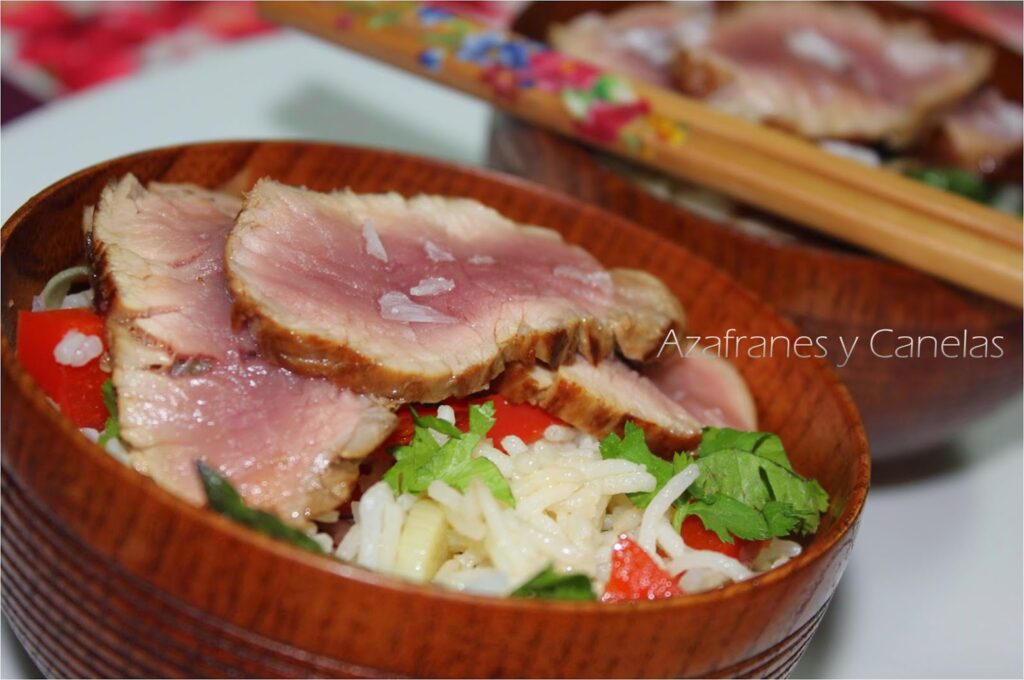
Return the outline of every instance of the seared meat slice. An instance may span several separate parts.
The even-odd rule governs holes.
[[[705,99],[709,104],[745,118],[787,128],[806,137],[882,141],[900,149],[914,139],[931,117],[973,91],[987,77],[993,58],[990,51],[979,45],[937,42],[918,24],[886,24],[869,10],[858,6],[803,3],[747,3],[717,19],[705,45],[681,50],[675,64],[675,79],[682,92]]]
[[[599,438],[613,431],[621,434],[627,421],[633,421],[644,430],[648,445],[655,452],[668,453],[692,448],[699,443],[701,423],[682,406],[665,395],[655,384],[626,365],[614,359],[609,359],[594,365],[580,357],[575,362],[564,364],[555,371],[538,365],[526,366],[519,364],[510,366],[497,382],[497,390],[510,401],[517,403],[528,402]]]
[[[122,439],[131,447],[134,462],[162,486],[198,505],[204,498],[194,463],[201,458],[228,478],[251,505],[272,510],[295,522],[333,508],[346,499],[357,474],[357,460],[373,449],[388,435],[395,419],[389,410],[323,380],[299,377],[254,355],[255,344],[249,335],[231,330],[231,308],[222,267],[225,238],[241,205],[236,199],[191,186],[153,185],[148,190],[130,175],[105,189],[87,227],[99,297],[106,311]]]
[[[321,194],[263,179],[251,191],[227,243],[227,272],[237,320],[248,322],[265,353],[283,365],[306,374],[327,376],[344,387],[406,401],[434,402],[483,389],[508,363],[541,361],[556,366],[578,352],[594,362],[617,349],[630,359],[643,360],[656,351],[669,328],[682,325],[683,311],[677,300],[655,277],[630,270],[606,271],[583,249],[565,244],[553,230],[516,224],[475,201],[422,196],[407,200],[397,195]]]
[[[658,389],[681,406],[703,425],[732,428],[747,431],[757,430],[757,413],[753,398],[743,377],[731,363],[710,352],[694,350],[684,357],[668,356],[644,366],[641,371]]]
[[[708,5],[697,3],[635,3],[610,14],[588,12],[576,17],[567,24],[555,26],[551,32],[550,41],[558,51],[607,70],[660,85],[671,85],[671,65],[679,48],[698,45],[706,40],[714,15]]]
[[[1024,110],[1019,103],[1006,100],[996,89],[988,88],[965,100],[941,119],[935,135],[930,137],[920,148],[930,160],[986,174],[996,172],[1006,165],[1015,165],[1019,175],[1020,155],[1024,138]]]

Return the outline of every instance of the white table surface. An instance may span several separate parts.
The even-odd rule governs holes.
[[[958,442],[906,465],[878,467],[851,562],[829,612],[795,675],[804,677],[1022,677],[1023,598],[1022,593],[1022,453],[1022,405],[1019,397],[964,433]],[[231,138],[317,138],[400,150],[473,164],[484,163],[489,109],[466,97],[292,33],[268,37],[201,56],[185,64],[167,67],[45,107],[3,128],[0,144],[0,208],[4,220],[34,193],[63,176],[92,163],[136,150],[183,142]],[[37,675],[5,621],[0,632],[2,678]]]

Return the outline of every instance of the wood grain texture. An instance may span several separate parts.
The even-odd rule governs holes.
[[[48,188],[15,213],[2,231],[3,606],[34,659],[49,674],[75,676],[376,676],[575,677],[762,676],[785,674],[799,658],[837,585],[851,549],[869,478],[868,448],[855,408],[836,376],[822,361],[780,357],[736,362],[753,389],[763,426],[779,433],[799,470],[818,479],[831,494],[832,504],[804,555],[776,571],[719,591],[652,603],[613,605],[489,599],[408,584],[293,549],[177,499],[93,446],[52,408],[12,355],[17,309],[26,307],[50,274],[81,259],[80,213],[110,180],[130,171],[144,181],[190,181],[208,187],[246,187],[262,175],[324,191],[347,186],[359,191],[427,192],[476,198],[516,219],[551,226],[610,266],[642,267],[659,276],[682,298],[695,329],[718,334],[733,326],[750,333],[793,336],[795,328],[706,262],[646,230],[610,214],[533,185],[497,175],[394,154],[311,143],[239,142],[170,148],[118,159],[87,169]]]
[[[946,441],[971,422],[1021,390],[1021,311],[934,280],[929,276],[791,227],[786,230],[797,239],[765,239],[685,211],[640,189],[586,148],[496,113],[490,142],[489,165],[528,178],[619,214],[691,250],[721,268],[776,307],[810,337],[825,336],[830,358],[844,356],[838,338],[861,337],[861,346],[846,366],[837,369],[860,409],[876,460],[903,456]],[[982,359],[931,357],[909,360],[879,358],[862,346],[876,330],[889,328],[898,336],[1002,336],[1003,357]],[[623,5],[615,2],[532,3],[518,18],[513,29],[534,39],[544,39],[550,26],[589,10],[611,11]],[[1008,50],[997,49],[992,82],[1009,98],[1021,100],[1021,58]],[[933,32],[946,39],[971,39],[965,29],[939,18],[930,18]],[[872,4],[874,10],[895,19],[922,18],[921,14],[895,4]]]

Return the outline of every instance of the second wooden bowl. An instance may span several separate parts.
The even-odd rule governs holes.
[[[17,310],[25,308],[52,273],[82,260],[81,214],[110,180],[130,171],[142,179],[244,189],[263,176],[320,190],[348,187],[364,192],[437,193],[479,199],[515,219],[551,226],[608,265],[643,268],[662,278],[685,304],[694,329],[718,334],[733,326],[751,334],[792,336],[796,329],[713,267],[679,247],[620,218],[533,185],[499,175],[389,153],[311,143],[206,143],[146,152],[97,165],[54,184],[17,211],[2,231],[3,607],[16,632],[44,673],[55,676],[158,677],[398,677],[551,677],[779,676],[793,668],[819,623],[847,562],[868,485],[868,449],[857,413],[840,381],[823,361],[791,358],[742,359],[736,363],[753,390],[763,428],[779,433],[799,471],[818,479],[830,494],[830,508],[802,556],[756,579],[715,591],[656,602],[615,605],[541,602],[468,596],[436,587],[419,587],[294,549],[178,499],[88,442],[50,404],[13,355]]]
[[[823,337],[830,356],[860,409],[876,460],[906,455],[944,441],[1021,389],[1022,312],[941,282],[926,275],[806,233],[779,239],[746,232],[681,208],[655,196],[613,169],[600,155],[549,132],[519,122],[503,114],[496,114],[491,136],[489,162],[492,167],[529,178],[619,214],[703,256],[775,306],[811,338]],[[613,12],[626,2],[545,2],[528,4],[512,28],[534,39],[545,41],[550,27],[587,11]],[[950,338],[1001,338],[999,351],[982,358],[932,356],[932,339]],[[1021,57],[1004,48],[998,48],[993,84],[1014,101],[1021,98]],[[936,34],[948,38],[982,40],[961,27],[892,3],[873,3],[871,8],[894,18],[928,20]],[[895,357],[898,336],[924,339],[924,356]],[[849,346],[855,337],[860,339],[848,362],[840,364],[845,354],[840,338]],[[877,331],[877,353],[867,344]]]

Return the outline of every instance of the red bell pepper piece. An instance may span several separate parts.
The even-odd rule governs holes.
[[[495,408],[495,424],[487,435],[499,449],[502,438],[511,435],[519,436],[526,444],[531,444],[541,439],[548,426],[563,424],[561,420],[530,404],[512,404],[500,395],[489,395],[471,398],[453,398],[442,402],[455,410],[456,427],[463,431],[468,430],[468,416],[469,406],[493,401]],[[394,431],[385,443],[385,447],[408,444],[412,438],[414,427],[411,414],[406,407],[398,412],[398,422]],[[435,405],[416,407],[418,413],[434,415],[438,409]]]
[[[480,404],[490,401],[495,405],[495,424],[487,435],[497,448],[501,448],[501,442],[504,437],[512,435],[518,436],[525,443],[529,445],[543,438],[545,430],[552,425],[563,425],[563,421],[549,414],[539,407],[527,403],[513,404],[500,395],[472,398],[465,406],[466,420],[465,427],[468,427],[468,404]],[[460,411],[456,408],[457,417]]]
[[[673,577],[659,567],[652,557],[641,547],[627,536],[622,535],[612,548],[611,574],[601,599],[604,602],[639,600],[652,600],[672,597],[683,593],[678,584],[678,577]]]
[[[78,427],[103,428],[108,415],[102,394],[102,384],[111,376],[100,368],[99,357],[80,367],[59,364],[54,356],[54,349],[70,330],[74,330],[85,335],[98,336],[106,344],[103,318],[88,309],[66,309],[40,312],[19,311],[16,353],[20,362],[48,396],[56,402],[60,410]]]
[[[715,551],[745,562],[751,562],[768,542],[767,540],[747,540],[739,538],[733,535],[733,544],[722,541],[715,532],[708,530],[698,516],[690,515],[684,519],[681,529],[681,535],[686,545],[693,549]]]

